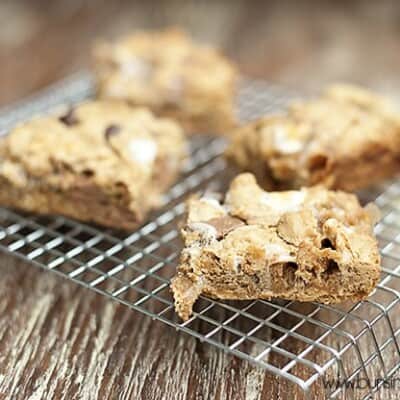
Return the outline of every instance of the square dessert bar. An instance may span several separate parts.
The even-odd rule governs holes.
[[[329,188],[353,191],[392,176],[400,170],[400,115],[394,110],[394,106],[382,98],[366,90],[346,85],[336,85],[329,88],[320,98],[292,105],[284,114],[269,116],[243,126],[235,134],[226,155],[240,170],[254,173],[261,184],[268,189],[287,189],[320,184]]]
[[[243,300],[276,298],[303,301],[315,301],[325,303],[336,303],[348,300],[359,300],[364,298],[375,288],[380,276],[380,259],[377,243],[372,233],[374,223],[380,212],[372,204],[362,208],[354,195],[341,192],[330,191],[322,187],[306,188],[299,191],[267,192],[260,188],[252,174],[242,174],[234,178],[223,202],[211,197],[196,197],[189,200],[187,220],[182,232],[185,244],[177,274],[171,283],[177,312],[182,319],[187,320],[191,314],[194,303],[201,294],[219,299]]]
[[[236,72],[232,64],[215,49],[194,43],[189,37],[179,30],[171,29],[165,31],[133,34],[121,38],[115,42],[99,42],[94,49],[94,70],[98,83],[98,95],[103,98],[123,99],[134,105],[143,105],[150,108],[158,115],[172,117],[179,120],[187,131],[198,133],[223,133],[235,125],[234,103]]]
[[[143,108],[133,108],[123,103],[100,101],[91,101],[70,110],[64,115],[39,117],[16,127],[8,136],[0,140],[0,205],[38,213],[59,214],[120,229],[131,229],[143,221],[147,211],[159,203],[161,194],[178,176],[186,151],[185,137],[180,127],[173,121],[154,117],[152,113]]]

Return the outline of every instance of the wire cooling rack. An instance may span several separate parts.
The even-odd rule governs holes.
[[[0,248],[44,269],[56,273],[97,292],[213,345],[229,353],[247,360],[285,379],[296,388],[299,397],[312,398],[317,388],[325,392],[327,398],[372,398],[374,393],[396,383],[392,378],[400,365],[399,335],[400,331],[400,303],[399,290],[400,264],[400,184],[396,180],[359,194],[363,202],[375,201],[384,216],[376,228],[383,259],[383,271],[382,278],[374,293],[363,302],[338,306],[272,301],[221,302],[203,298],[196,304],[193,316],[184,323],[175,316],[169,285],[170,278],[174,275],[181,247],[177,225],[184,211],[184,200],[189,193],[211,188],[215,190],[221,189],[228,173],[225,163],[220,156],[225,146],[224,139],[199,136],[191,142],[191,157],[187,161],[183,176],[165,196],[163,209],[151,216],[147,223],[134,232],[123,234],[90,226],[62,217],[34,216],[0,208]],[[12,125],[35,114],[50,111],[63,104],[80,102],[92,95],[92,83],[89,74],[78,74],[15,106],[0,111],[0,132],[6,133]],[[240,117],[245,120],[279,109],[293,97],[281,88],[259,81],[244,81],[239,98]]]

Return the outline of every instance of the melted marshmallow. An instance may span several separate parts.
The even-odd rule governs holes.
[[[151,64],[142,58],[132,55],[129,49],[123,46],[115,46],[113,53],[113,57],[118,65],[120,70],[121,74],[126,76],[135,78],[140,79],[148,78],[151,71]]]
[[[278,244],[274,243],[270,243],[265,245],[265,251],[266,257],[271,258],[273,258],[274,263],[275,262],[292,262],[296,261],[295,257],[294,257],[288,252],[286,248]]]
[[[343,229],[346,234],[349,235],[353,234],[355,231],[355,229],[353,227],[349,226],[343,226]]]
[[[140,164],[144,165],[148,165],[153,163],[156,157],[157,153],[157,145],[155,141],[151,139],[145,138],[138,138],[132,139],[129,143],[129,151],[131,156],[133,160]]]
[[[303,203],[305,198],[305,191],[289,191],[291,192],[275,193],[263,193],[261,197],[261,203],[270,207],[276,212],[282,214],[288,212],[294,212],[298,211],[300,207]]]
[[[141,79],[147,79],[149,76],[151,71],[151,67],[149,63],[138,58],[131,58],[121,63],[120,68],[122,74],[132,78]]]
[[[287,130],[282,126],[275,126],[274,129],[274,146],[276,150],[283,154],[291,154],[296,153],[301,151],[303,147],[303,142],[297,139],[289,137]]]
[[[204,203],[205,203],[210,206],[225,213],[228,211],[221,205],[219,201],[213,198],[209,197],[203,197],[199,200]]]
[[[217,237],[217,231],[215,227],[209,224],[202,222],[195,222],[188,224],[188,227],[193,231],[197,232],[204,238],[208,240],[215,240]]]

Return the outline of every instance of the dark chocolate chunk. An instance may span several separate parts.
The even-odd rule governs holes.
[[[336,261],[331,259],[329,259],[327,265],[326,270],[325,272],[329,275],[334,274],[340,272],[340,269]]]
[[[79,122],[79,121],[76,116],[73,108],[70,108],[67,113],[59,118],[59,120],[63,123],[68,126],[72,126],[78,124]]]
[[[106,140],[109,140],[111,136],[118,134],[121,129],[119,125],[115,124],[110,124],[105,130],[105,136]]]
[[[230,232],[235,229],[241,226],[244,226],[245,224],[243,221],[237,218],[229,216],[225,216],[223,217],[219,217],[213,218],[207,221],[206,223],[213,226],[216,229],[217,233],[217,239],[221,239],[222,238]]]
[[[329,238],[324,238],[323,240],[322,238],[321,244],[321,248],[323,249],[327,249],[327,248],[335,250],[335,247],[332,242]]]
[[[88,178],[93,177],[95,174],[93,170],[89,169],[86,169],[82,170],[82,175]]]

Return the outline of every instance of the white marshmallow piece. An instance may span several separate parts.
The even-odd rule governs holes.
[[[120,71],[123,76],[129,77],[137,79],[146,79],[149,77],[152,68],[149,62],[143,59],[132,54],[129,49],[123,46],[115,46],[113,53],[113,57],[119,67]]]
[[[353,227],[349,226],[343,226],[343,228],[344,232],[348,235],[350,235],[354,234],[355,230]]]
[[[273,135],[274,139],[274,146],[276,150],[283,154],[290,154],[297,153],[301,151],[303,147],[303,142],[297,139],[289,137],[287,130],[283,126],[279,126],[279,125],[274,127]]]
[[[129,152],[132,159],[136,162],[144,166],[150,166],[154,161],[157,155],[157,145],[155,141],[149,138],[138,138],[132,139],[129,143]]]
[[[227,210],[221,205],[219,201],[214,198],[208,197],[204,197],[200,198],[200,201],[207,204],[215,209],[220,211],[224,213],[225,215],[227,212]]]
[[[217,236],[217,231],[215,227],[209,224],[201,222],[195,222],[188,224],[188,227],[193,231],[197,232],[205,239],[209,241],[211,241],[216,240]]]
[[[199,200],[215,208],[221,208],[221,206],[218,200],[214,198],[210,197],[203,197]]]
[[[120,69],[123,75],[133,78],[147,80],[150,75],[151,69],[149,63],[145,61],[138,58],[131,58],[121,63]]]
[[[283,214],[287,212],[295,212],[299,210],[305,199],[305,191],[288,191],[290,192],[276,193],[264,193],[261,197],[261,204],[268,206],[275,212],[279,214]]]
[[[268,258],[273,260],[273,263],[286,262],[295,262],[296,258],[289,253],[284,247],[278,244],[274,243],[270,243],[265,246],[265,253]]]

